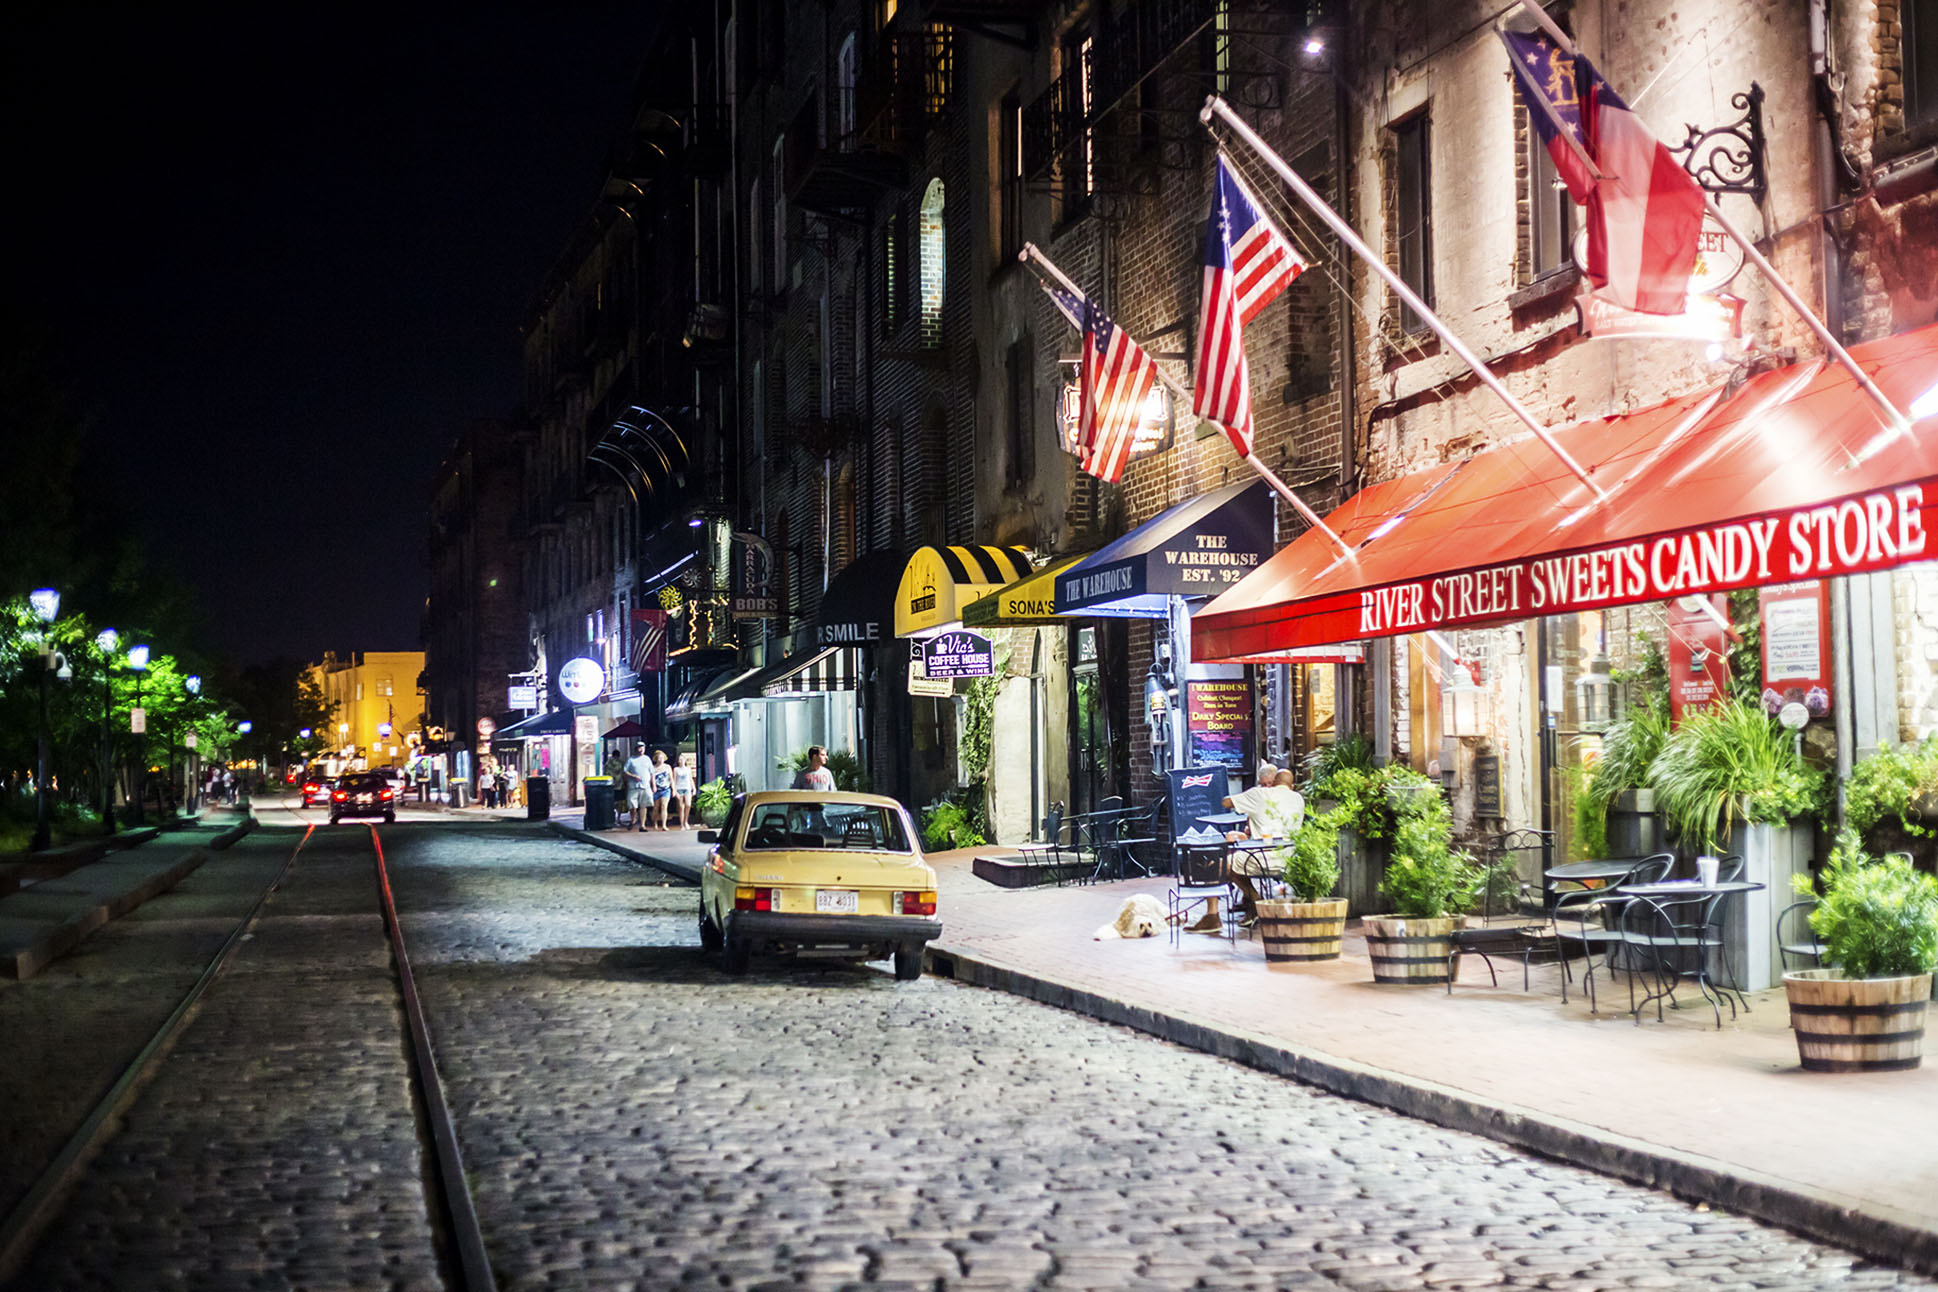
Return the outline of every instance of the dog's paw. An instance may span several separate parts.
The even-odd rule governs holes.
[[[1103,925],[1093,936],[1093,940],[1116,940],[1122,937],[1115,925]]]

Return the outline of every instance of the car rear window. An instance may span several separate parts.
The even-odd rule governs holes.
[[[377,773],[363,773],[349,776],[342,779],[340,787],[349,790],[380,790],[389,787],[386,778]]]
[[[764,803],[751,808],[743,843],[748,850],[845,850],[910,853],[911,846],[902,814],[883,805],[801,801]]]

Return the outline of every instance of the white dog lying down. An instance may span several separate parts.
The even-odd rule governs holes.
[[[1101,927],[1093,936],[1093,940],[1105,940],[1155,937],[1164,924],[1166,914],[1163,907],[1152,895],[1140,894],[1125,899],[1113,923]]]

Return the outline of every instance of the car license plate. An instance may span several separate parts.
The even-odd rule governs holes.
[[[361,805],[366,805],[370,804],[374,801],[372,796],[367,794],[361,794],[357,796],[356,802]]]
[[[855,913],[858,909],[858,894],[856,890],[816,890],[816,912],[835,913]]]

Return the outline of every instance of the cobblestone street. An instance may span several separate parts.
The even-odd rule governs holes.
[[[1921,1280],[1741,1219],[1405,1119],[1072,1014],[932,977],[899,986],[885,969],[758,962],[747,979],[729,979],[697,949],[694,891],[604,852],[511,824],[391,827],[381,832],[487,1245],[501,1287],[1264,1288],[1659,1287],[1786,1288],[1930,1286]],[[377,911],[366,829],[319,830],[240,955],[100,1156],[86,1168],[16,1287],[442,1287],[396,995]],[[271,828],[235,849],[259,885],[298,835]],[[70,975],[69,992],[114,992],[118,984]]]

